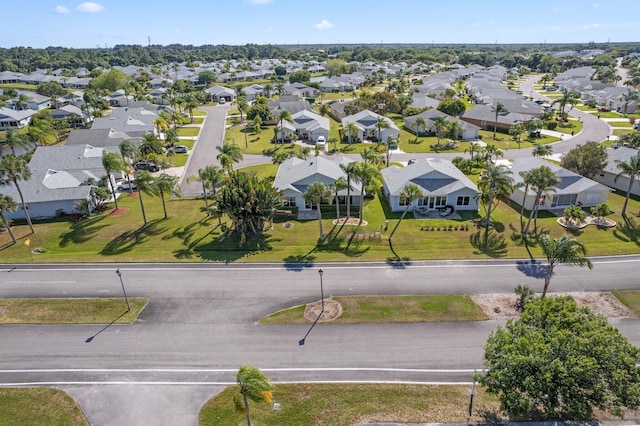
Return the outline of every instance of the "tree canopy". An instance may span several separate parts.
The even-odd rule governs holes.
[[[504,411],[514,419],[530,420],[563,419],[582,420],[591,419],[594,409],[604,410],[620,417],[624,408],[637,408],[640,404],[640,368],[636,365],[640,360],[640,350],[629,343],[627,339],[601,315],[597,315],[585,307],[578,307],[571,297],[549,297],[528,302],[520,318],[509,320],[505,327],[499,327],[489,338],[486,344],[484,362],[488,372],[480,379],[489,392],[497,395]]]
[[[607,163],[607,156],[605,147],[598,142],[590,141],[582,145],[578,145],[567,153],[562,159],[560,165],[565,168],[575,172],[587,178],[592,178],[602,172]]]

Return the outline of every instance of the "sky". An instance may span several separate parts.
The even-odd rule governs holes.
[[[73,0],[24,0],[2,2],[2,23],[0,27],[0,48],[21,46],[39,48],[54,46],[78,48],[111,47],[118,44],[158,45],[179,44],[189,45],[300,44],[370,44],[389,43],[484,44],[539,43],[640,42],[640,3],[636,0],[534,0],[530,1],[476,0],[189,0],[99,0],[88,2]]]

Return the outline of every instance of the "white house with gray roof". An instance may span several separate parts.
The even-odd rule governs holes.
[[[435,120],[439,117],[443,117],[448,121],[457,122],[460,126],[460,133],[458,137],[463,140],[474,140],[478,138],[478,132],[480,127],[466,122],[435,109],[430,109],[416,115],[405,117],[404,127],[416,134],[435,134],[436,130],[435,125]],[[426,125],[423,129],[416,125],[416,121],[419,117],[425,120]]]
[[[383,118],[388,127],[384,128],[380,127],[380,140],[384,142],[390,137],[393,138],[397,138],[399,134],[399,129],[392,120],[369,110],[364,110],[355,114],[345,117],[341,120],[345,134],[352,138],[359,140],[364,140],[378,137],[378,129],[377,124],[379,118]],[[350,136],[348,128],[350,123],[354,123],[358,130],[358,134]]]
[[[407,206],[401,194],[405,186],[412,183],[418,186],[423,194],[422,198],[413,201],[409,209],[412,212],[416,207],[427,208],[431,210],[451,206],[456,210],[474,211],[478,209],[477,200],[478,188],[474,183],[447,159],[439,158],[428,158],[419,160],[405,167],[391,166],[380,171],[384,181],[383,190],[392,211],[403,211]]]
[[[31,118],[35,115],[37,111],[29,109],[19,111],[4,107],[0,107],[0,130],[18,129],[23,127],[27,125],[31,122]]]
[[[87,179],[91,178],[98,180],[106,174],[102,164],[102,154],[104,149],[86,145],[69,145],[52,147],[38,147],[34,153],[29,165],[33,175],[29,180],[21,182],[20,186],[31,217],[36,218],[54,217],[60,211],[67,213],[75,212],[79,203],[84,200],[93,201],[91,197],[91,186],[86,183]],[[14,185],[0,186],[0,193],[9,196],[19,203],[20,197]],[[20,205],[16,211],[6,213],[6,217],[12,219],[23,219],[25,216]]]
[[[539,200],[540,204],[539,210],[547,210],[564,209],[573,205],[580,205],[584,207],[591,207],[606,202],[611,189],[604,185],[559,166],[536,157],[515,159],[509,166],[516,185],[514,190],[510,196],[511,200],[520,205],[524,202],[524,208],[531,211],[535,202],[535,191],[529,189],[525,198],[523,180],[520,173],[538,168],[542,166],[547,166],[557,175],[560,181],[552,190],[547,192],[543,199]]]
[[[320,136],[324,137],[326,142],[328,138],[330,127],[330,120],[312,111],[303,110],[291,115],[292,123],[285,121],[283,125],[285,133],[295,133],[299,139],[301,139],[316,142]],[[283,138],[279,130],[278,132],[277,138]],[[280,123],[277,127],[280,128]]]
[[[321,182],[330,187],[341,177],[346,178],[346,174],[340,166],[348,164],[354,161],[344,156],[329,159],[322,157],[316,157],[306,160],[295,157],[287,160],[280,165],[274,181],[273,187],[284,193],[284,206],[297,207],[299,211],[309,211],[317,209],[315,205],[308,205],[304,199],[304,195],[309,185],[315,182]],[[341,205],[345,205],[349,195],[351,205],[359,206],[360,202],[359,198],[362,188],[361,183],[351,179],[350,190],[345,189],[338,192],[338,200]],[[335,204],[335,198],[331,204]]]
[[[632,157],[640,155],[639,150],[621,146],[616,148],[606,148],[607,158],[607,164],[601,173],[592,178],[598,182],[620,191],[625,195],[629,187],[630,179],[627,175],[621,175],[616,179],[621,170],[617,167],[620,162],[629,162]],[[640,177],[637,175],[631,188],[631,193],[640,197]]]

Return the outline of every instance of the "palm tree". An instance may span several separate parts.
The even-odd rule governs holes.
[[[372,146],[367,146],[362,150],[361,154],[360,154],[365,163],[369,163],[373,164],[377,166],[381,165],[383,161],[377,150]]]
[[[413,201],[423,197],[420,187],[415,184],[411,183],[406,185],[403,189],[400,194],[400,199],[406,206],[400,218],[395,226],[392,231],[389,237],[389,241],[391,241],[394,234],[399,226],[401,222],[412,205]]]
[[[545,74],[541,77],[540,81],[542,81],[543,85],[543,90],[546,89],[546,83],[552,80],[553,80],[552,76],[548,74]]]
[[[272,398],[271,387],[268,377],[262,373],[259,369],[248,365],[243,365],[239,370],[236,377],[236,380],[239,386],[241,395],[242,395],[247,419],[247,426],[251,426],[251,422],[248,402],[248,398],[256,402],[271,402]]]
[[[119,149],[123,162],[127,167],[123,167],[125,172],[127,180],[129,179],[129,167],[135,162],[138,155],[138,149],[136,145],[132,142],[128,140],[123,140],[119,145]],[[133,190],[130,184],[129,190],[131,194]]]
[[[424,118],[420,116],[418,116],[415,120],[413,124],[411,125],[412,131],[413,129],[416,134],[418,137],[421,132],[420,133],[421,128],[423,133],[427,129],[427,124]]]
[[[12,153],[12,154],[16,155],[15,148],[21,147],[27,149],[31,147],[31,143],[27,135],[23,133],[19,133],[12,130],[7,130],[4,140],[0,141],[0,155],[3,147],[9,147]]]
[[[560,181],[557,175],[547,166],[541,166],[541,167],[531,170],[530,181],[530,187],[535,193],[533,208],[531,209],[528,221],[523,233],[526,237],[532,220],[535,216],[534,228],[537,232],[537,218],[539,207],[547,192],[550,191],[555,191],[555,187]]]
[[[14,244],[17,242],[10,225],[9,221],[5,217],[5,212],[12,212],[17,209],[17,205],[14,200],[10,197],[2,194],[0,194],[0,219],[2,220],[4,227],[8,232]]]
[[[547,145],[539,144],[535,143],[533,148],[532,151],[532,155],[535,157],[545,157],[549,156],[553,154],[553,148],[551,145]]]
[[[379,116],[376,121],[377,135],[377,143],[380,144],[382,140],[381,135],[382,129],[386,129],[390,128],[390,126],[387,120],[384,116]]]
[[[285,136],[284,127],[284,123],[285,121],[290,123],[293,122],[291,115],[291,113],[287,110],[282,110],[279,115],[278,122],[280,126],[280,136],[284,143]]]
[[[632,189],[634,183],[636,178],[640,172],[640,153],[628,159],[630,160],[626,162],[622,161],[617,161],[617,167],[620,171],[614,179],[614,182],[617,182],[620,177],[624,175],[629,178],[629,183],[626,194],[624,203],[620,214],[624,217],[626,216],[626,210]]]
[[[369,182],[379,176],[380,173],[378,169],[372,165],[368,163],[356,163],[355,170],[355,176],[360,180],[361,184],[360,202],[359,211],[359,225],[361,225],[363,220],[364,199],[365,193],[365,189]]]
[[[338,224],[340,217],[339,192],[343,190],[348,188],[348,184],[345,177],[339,177],[332,186],[335,195],[336,211],[336,218]]]
[[[199,169],[197,174],[188,177],[187,180],[188,183],[195,181],[201,182],[202,186],[205,208],[207,215],[210,215],[210,209],[209,209],[207,193],[210,188],[213,192],[214,197],[215,195],[217,186],[221,183],[224,178],[224,171],[216,166],[210,165],[203,168]]]
[[[30,179],[32,174],[27,162],[25,158],[21,156],[19,157],[11,154],[2,158],[0,162],[0,185],[8,184],[7,183],[12,181],[19,195],[23,212],[32,233],[35,233],[31,219],[18,181],[25,181]]]
[[[497,101],[497,104],[491,107],[491,111],[495,114],[494,121],[494,126],[493,137],[494,141],[496,139],[496,135],[498,119],[499,114],[504,113],[508,113],[508,111],[505,106],[501,103]]]
[[[330,201],[332,194],[333,196],[331,189],[321,182],[314,182],[308,186],[306,191],[303,195],[306,202],[310,204],[315,204],[317,209],[319,226],[319,241],[324,239],[322,220],[321,204]]]
[[[353,180],[357,181],[358,179],[356,172],[357,164],[359,164],[355,162],[351,162],[346,164],[340,164],[341,169],[342,169],[346,176],[347,186],[347,196],[346,200],[347,210],[347,222],[350,217],[350,213],[351,203],[350,205],[351,197],[351,183]]]
[[[524,186],[523,195],[523,199],[521,205],[520,216],[521,234],[525,233],[524,232],[524,223],[523,218],[526,200],[529,190],[529,189],[532,184],[532,178],[533,174],[532,170],[524,170],[518,173],[522,177],[522,182],[517,186]]]
[[[567,104],[574,105],[580,97],[579,93],[572,91],[564,90],[561,97],[552,102],[552,105],[558,104],[560,107],[560,116],[561,120],[564,120],[565,113],[564,110]]]
[[[242,151],[239,145],[232,143],[230,144],[226,143],[221,146],[215,146],[219,153],[216,158],[217,158],[221,165],[223,169],[229,171],[233,171],[233,164],[238,162],[243,159]]]
[[[240,96],[236,98],[237,108],[240,113],[241,118],[241,122],[244,122],[244,113],[247,111],[248,107],[248,103],[245,96]]]
[[[152,133],[146,133],[142,138],[142,140],[138,148],[139,152],[143,158],[147,159],[152,155],[161,155],[163,152],[162,142]]]
[[[563,234],[560,238],[551,239],[546,233],[540,237],[540,242],[541,248],[548,262],[543,291],[541,298],[545,297],[554,268],[559,264],[566,264],[572,266],[576,265],[582,267],[587,266],[590,270],[594,266],[586,256],[587,252],[583,242]]]
[[[514,184],[513,178],[511,177],[512,173],[505,165],[497,165],[488,164],[480,176],[478,183],[478,188],[480,189],[482,196],[486,197],[487,203],[487,212],[484,220],[485,224],[484,243],[487,244],[491,215],[493,208],[493,203],[496,198],[502,196],[507,196],[510,194]]]
[[[153,178],[149,172],[145,170],[138,170],[134,172],[134,178],[138,192],[138,196],[142,214],[143,218],[143,227],[147,225],[146,211],[144,206],[142,194],[144,193],[153,196],[157,195],[155,191],[156,187],[152,184]]]
[[[348,122],[347,124],[348,142],[350,145],[352,141],[357,141],[359,132],[359,129],[355,122]]]
[[[178,186],[178,177],[168,175],[164,173],[154,180],[153,186],[156,188],[157,192],[161,197],[164,215],[164,219],[168,218],[166,207],[165,198],[165,194],[181,196],[179,187]]]
[[[443,116],[437,116],[434,120],[434,128],[436,132],[437,140],[437,144],[436,146],[440,147],[440,141],[443,134],[443,130],[445,129],[448,124],[448,120]]]
[[[124,170],[125,166],[123,161],[117,154],[104,150],[102,157],[102,165],[105,170],[107,177],[114,201],[116,210],[119,208],[111,173],[116,172],[120,172]]]

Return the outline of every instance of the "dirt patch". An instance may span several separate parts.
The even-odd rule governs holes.
[[[115,209],[108,214],[111,216],[117,216],[122,215],[128,212],[129,211],[129,207],[120,207],[117,209]]]
[[[367,226],[368,222],[363,220],[361,224],[359,218],[354,218],[352,217],[348,218],[344,217],[346,218],[340,218],[336,220],[334,220],[332,224],[340,226],[344,225],[361,226]]]
[[[338,318],[342,315],[342,305],[338,302],[332,299],[324,299],[324,312],[318,321],[319,322],[329,322],[334,320]],[[321,300],[313,303],[307,304],[304,313],[304,317],[309,321],[315,321],[318,316],[322,310],[322,305]]]
[[[132,191],[134,192],[127,193],[127,197],[137,197],[139,196],[139,192],[137,191]]]
[[[289,229],[293,227],[294,225],[294,224],[290,222],[286,222],[282,225],[285,229]]]
[[[609,292],[575,292],[573,293],[553,293],[553,295],[573,297],[578,305],[588,307],[594,312],[611,318],[636,317],[636,315]],[[519,313],[515,307],[518,297],[516,294],[484,294],[470,296],[474,303],[481,307],[487,316],[491,319],[508,319],[518,317]]]

